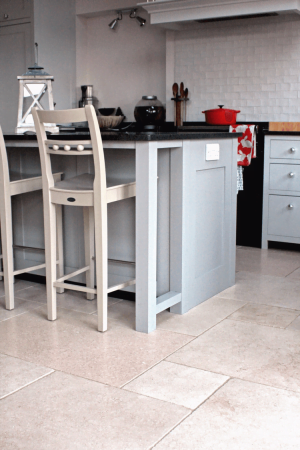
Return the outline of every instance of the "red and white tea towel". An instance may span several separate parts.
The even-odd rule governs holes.
[[[255,125],[231,125],[229,131],[235,133],[243,133],[243,136],[238,138],[237,161],[238,166],[249,166],[252,158],[256,158],[256,138]]]

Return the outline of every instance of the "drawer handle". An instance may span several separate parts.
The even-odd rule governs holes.
[[[292,210],[294,208],[293,204],[289,204],[288,207],[288,209]]]
[[[4,14],[3,18],[4,16],[4,19],[8,19],[9,17],[9,15],[8,14]]]
[[[291,153],[295,153],[296,152],[296,148],[293,147],[290,149]]]
[[[289,175],[290,178],[292,178],[296,175],[292,172],[290,172]]]
[[[72,197],[68,197],[70,198],[67,198],[67,201],[71,202],[75,202],[76,200],[76,199]]]

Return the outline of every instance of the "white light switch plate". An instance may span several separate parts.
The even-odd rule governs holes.
[[[215,160],[219,160],[220,158],[220,145],[218,144],[206,144],[206,160],[208,161]]]

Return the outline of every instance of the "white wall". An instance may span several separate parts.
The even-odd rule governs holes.
[[[215,107],[219,104],[224,104],[227,108],[241,109],[241,113],[238,117],[238,121],[300,121],[300,17],[295,14],[275,17],[269,17],[202,24],[200,29],[176,32],[174,45],[175,57],[174,78],[178,83],[182,80],[189,90],[188,120],[193,121],[205,120],[201,111]],[[167,98],[171,95],[172,79],[168,85]],[[168,54],[168,61],[172,60],[172,55]]]
[[[115,13],[106,14],[105,17],[77,18],[77,95],[80,90],[80,84],[92,84],[94,88],[94,94],[99,100],[99,107],[121,107],[128,121],[134,120],[133,111],[136,104],[143,95],[156,95],[165,104],[165,69],[166,65],[165,36],[165,30],[151,25],[148,14],[144,11],[137,13],[148,20],[144,27],[140,27],[136,21],[129,18],[128,14],[124,15],[114,31],[109,28],[107,24],[116,17]]]
[[[104,12],[111,12],[114,10],[129,8],[136,7],[140,0],[76,0],[76,14],[81,15],[88,17],[100,15]]]
[[[76,92],[75,88],[76,84],[76,39],[75,16],[75,0],[34,0],[34,41],[38,43],[39,55],[39,64],[44,66],[46,72],[54,76],[53,89],[53,96],[56,103],[56,109],[66,109],[74,107],[76,103]]]

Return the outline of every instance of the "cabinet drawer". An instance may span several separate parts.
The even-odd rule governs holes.
[[[0,20],[1,24],[6,22],[8,23],[13,20],[28,18],[30,17],[30,0],[0,0]]]
[[[292,164],[280,164],[270,163],[269,184],[269,189],[272,190],[295,191],[300,191],[300,165]]]
[[[270,158],[289,159],[300,159],[300,140],[271,139],[270,144]]]
[[[300,197],[290,196],[269,195],[268,228],[268,234],[280,236],[291,237],[300,237]]]

